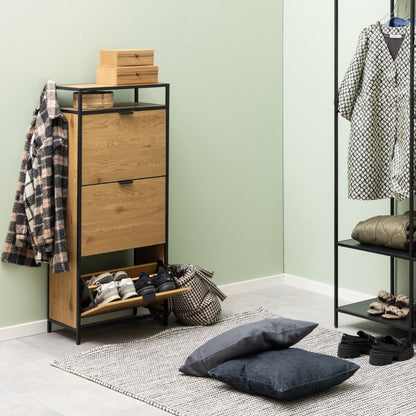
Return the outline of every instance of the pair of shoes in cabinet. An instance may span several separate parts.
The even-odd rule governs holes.
[[[95,291],[95,296],[94,300],[95,306],[97,306],[112,302],[118,300],[123,300],[138,296],[137,295],[134,284],[131,278],[127,277],[119,281],[112,281],[108,283],[100,284]]]
[[[159,268],[156,275],[152,277],[152,282],[157,292],[161,292],[168,291],[176,289],[176,285],[174,279],[169,272],[166,267],[162,263],[162,268]]]
[[[148,294],[158,293],[175,289],[176,285],[173,278],[166,269],[160,269],[158,270],[157,274],[152,277],[150,277],[148,273],[142,272],[140,274],[139,279],[135,281],[135,287],[138,295],[141,296]]]
[[[389,319],[402,319],[407,317],[409,313],[409,309],[410,301],[409,297],[405,295],[399,295],[395,296],[388,292],[384,290],[380,290],[378,293],[378,298],[381,302],[372,302],[369,306],[368,313],[372,315],[381,315],[382,318]],[[416,302],[414,302],[414,311],[416,311]]]
[[[389,335],[381,337],[375,337],[363,331],[358,331],[356,336],[349,335],[344,333],[338,347],[338,357],[343,358],[356,358],[363,354],[369,354],[369,363],[373,365],[385,365],[390,364],[394,361],[402,361],[410,359],[414,356],[414,351],[412,342],[405,338],[398,339]]]
[[[118,272],[113,273],[107,272],[99,274],[101,275],[95,276],[95,275],[90,278],[87,282],[89,286],[108,283],[115,281],[121,281],[121,280],[129,277],[126,272],[122,271],[118,271]]]

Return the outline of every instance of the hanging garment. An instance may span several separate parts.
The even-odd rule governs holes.
[[[346,73],[339,89],[338,111],[341,115],[351,122],[348,156],[348,197],[352,199],[374,200],[393,197],[401,200],[409,197],[409,127],[410,121],[409,117],[410,47],[410,26],[400,27],[386,27],[377,23],[366,28],[361,32],[355,55]],[[388,48],[384,33],[394,38],[403,40],[395,58]]]
[[[29,266],[40,266],[42,262],[50,262],[54,273],[69,271],[65,235],[65,214],[67,194],[68,172],[68,157],[67,122],[59,107],[56,92],[56,84],[52,81],[48,81],[41,94],[39,106],[35,109],[32,122],[27,133],[16,195],[10,224],[1,260],[5,262]]]

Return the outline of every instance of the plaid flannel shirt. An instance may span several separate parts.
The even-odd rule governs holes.
[[[35,109],[32,122],[27,133],[15,200],[10,224],[1,260],[5,262],[29,266],[40,266],[42,262],[50,262],[54,273],[64,272],[69,270],[65,236],[65,213],[67,196],[68,174],[68,133],[67,122],[59,107],[56,91],[56,84],[52,81],[48,81],[41,94],[39,106]]]

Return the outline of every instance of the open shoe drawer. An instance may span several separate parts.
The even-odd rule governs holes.
[[[81,313],[81,318],[85,318],[110,312],[114,312],[126,309],[151,305],[156,306],[165,300],[179,294],[191,290],[187,287],[168,291],[122,300],[112,302],[102,305],[93,308]],[[132,280],[136,280],[141,272],[146,272],[150,274],[150,276],[155,273],[157,265],[155,262],[141,265],[128,267],[120,269],[105,271],[82,275],[81,278],[85,280],[89,279],[92,275],[96,275],[107,272],[125,271]],[[92,290],[98,286],[89,286]]]

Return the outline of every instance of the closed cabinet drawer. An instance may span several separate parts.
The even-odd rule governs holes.
[[[166,184],[165,177],[137,180],[124,184],[114,183],[86,186],[82,188],[81,243],[81,256],[87,256],[102,253],[165,243],[165,194]]]
[[[82,184],[84,185],[148,177],[162,176],[166,174],[166,110],[152,110],[150,111],[137,111],[130,114],[111,113],[84,115],[83,120],[82,153]]]

